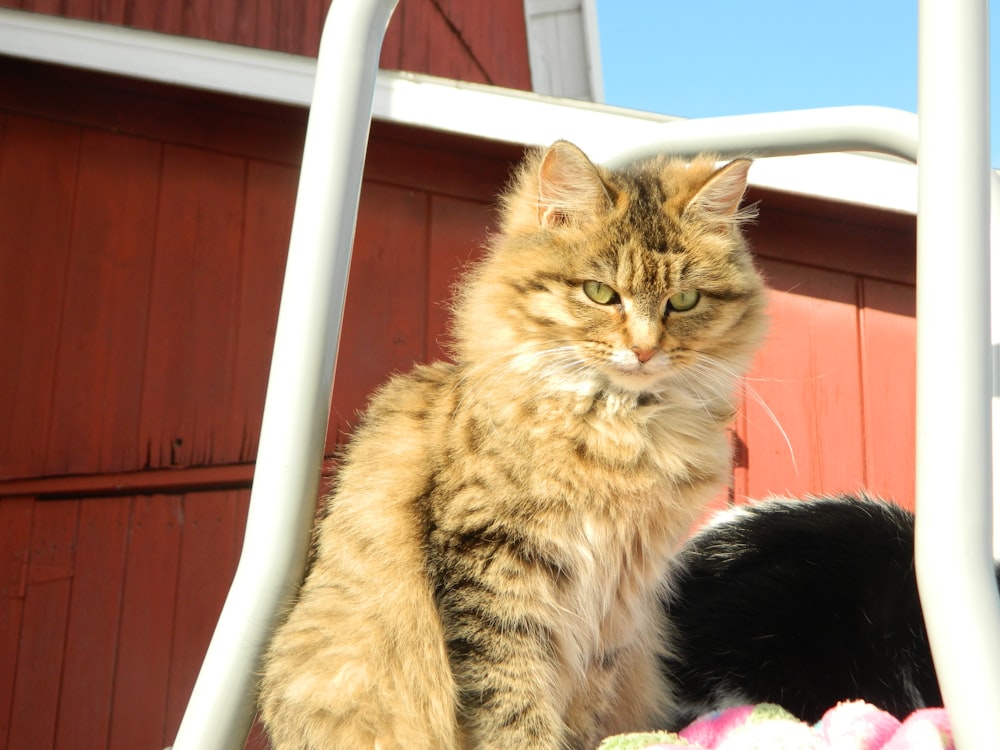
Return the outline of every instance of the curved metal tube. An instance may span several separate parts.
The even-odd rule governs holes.
[[[867,106],[849,106],[674,121],[657,126],[658,131],[647,140],[607,154],[595,154],[594,158],[615,163],[623,163],[667,151],[671,153],[693,155],[701,152],[762,157],[845,151],[872,151],[896,156],[912,161],[916,160],[918,137],[917,117],[911,113],[885,107]]]

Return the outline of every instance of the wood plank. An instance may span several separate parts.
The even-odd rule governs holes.
[[[79,505],[76,500],[42,502],[35,504],[22,624],[14,686],[8,743],[10,748],[46,748],[52,746],[58,709],[70,591],[74,569],[74,552]]]
[[[429,0],[401,0],[391,18],[381,52],[379,67],[423,73],[478,83],[493,83],[488,74],[474,55],[436,2]]]
[[[110,724],[116,647],[118,638],[131,504],[129,498],[93,498],[80,501],[75,574],[70,600],[65,653],[54,748],[65,749],[106,747]]]
[[[278,0],[258,0],[256,4],[257,8],[257,22],[253,31],[252,41],[244,42],[259,47],[315,57],[318,53],[320,36],[329,2],[318,0],[298,0],[294,2],[282,2]]]
[[[180,496],[146,496],[133,499],[126,559],[108,746],[109,750],[164,747],[164,727],[177,582],[177,570],[183,515]]]
[[[130,0],[95,0],[94,6],[95,10],[94,17],[96,21],[108,23],[124,24],[126,8],[130,3]]]
[[[0,483],[0,498],[27,495],[51,499],[61,499],[69,497],[98,497],[108,495],[122,495],[183,492],[190,490],[232,489],[249,487],[253,479],[254,467],[252,463],[130,472],[61,477],[44,477]]]
[[[502,0],[487,4],[434,0],[401,0],[390,23],[381,66],[531,90],[524,15],[520,0]],[[26,0],[13,6],[36,12],[115,23],[165,33],[277,50],[294,54],[316,56],[329,0],[258,0],[252,3],[217,0],[213,3],[193,3],[174,0],[163,2],[127,3],[122,0]]]
[[[240,557],[245,534],[247,517],[250,503],[250,490],[237,490],[237,512],[233,527],[234,551],[233,565],[235,569]]]
[[[53,410],[45,472],[53,475],[134,470],[142,467],[147,457],[139,452],[137,435],[144,369],[145,337],[151,279],[161,147],[153,141],[88,130],[84,131],[81,143],[78,194],[70,236],[70,253],[56,364],[57,378],[52,398]]]
[[[15,675],[17,671],[24,602],[26,591],[34,501],[32,497],[13,497],[0,500],[0,747],[7,748],[13,700]]]
[[[64,17],[85,20],[94,20],[97,10],[95,0],[48,0],[51,8],[50,13]]]
[[[4,237],[0,254],[0,360],[17,366],[0,367],[0,451],[0,479],[38,475],[44,468],[48,425],[52,414],[51,396],[56,376],[56,362],[73,204],[76,195],[77,161],[80,138],[80,128],[9,114],[4,131],[4,147],[0,155],[0,237]]]
[[[22,0],[21,8],[34,12],[52,15],[60,15],[62,0]]]
[[[187,2],[183,4],[182,16],[183,32],[185,36],[233,44],[252,45],[258,20],[255,3],[237,2],[233,0],[213,0],[213,2]]]
[[[524,5],[523,0],[496,0],[490,3],[471,3],[466,0],[439,0],[438,4],[457,31],[461,38],[493,84],[528,91],[532,89]]]
[[[211,149],[222,153],[244,155],[298,165],[301,159],[307,114],[303,108],[126,78],[109,76],[82,70],[50,66],[19,59],[0,57],[0,89],[3,93],[2,109],[38,117],[91,126],[127,135],[136,135],[178,144]]]
[[[357,411],[363,408],[371,391],[394,371],[408,371],[423,355],[426,328],[427,280],[428,197],[424,194],[389,186],[369,183],[363,187],[334,386],[328,451],[332,451],[337,434],[344,435],[355,422]]]
[[[126,5],[124,20],[124,25],[170,34],[183,35],[184,25],[183,15],[185,2],[131,2]]]
[[[241,159],[190,148],[165,146],[153,271],[139,444],[147,454],[146,464],[152,468],[236,462],[241,446],[224,443],[228,394],[234,374],[235,343],[231,333],[237,325],[238,305],[237,291],[240,247],[242,240],[246,162]]]
[[[865,427],[865,455],[869,489],[913,510],[915,502],[915,458],[916,346],[915,287],[865,279],[862,286],[861,333],[861,348]]]
[[[855,277],[805,266],[769,261],[762,264],[772,289],[770,296],[770,332],[747,380],[745,440],[748,452],[748,492],[754,499],[773,494],[806,494],[858,489],[866,484],[864,456],[857,312],[858,295]]]
[[[227,430],[226,445],[238,446],[238,461],[252,461],[256,457],[282,284],[292,219],[298,174],[294,168],[253,160],[248,166],[246,200],[246,226],[243,238],[241,263],[238,270],[239,296],[238,329],[234,332],[235,344],[234,372],[229,391],[229,416],[223,429]]]
[[[317,56],[321,39],[322,30],[331,4],[331,0],[306,0],[307,10],[305,27],[300,40],[300,53],[310,56]]]
[[[183,500],[184,522],[178,567],[177,587],[166,711],[164,744],[171,744],[178,728],[233,576],[238,549],[233,531],[237,510],[237,494],[232,492],[188,493]]]
[[[273,50],[282,49],[280,45],[282,41],[279,35],[286,27],[282,22],[282,15],[290,8],[298,6],[279,0],[256,0],[256,12],[257,22],[254,32],[253,46],[263,49]]]
[[[450,319],[448,308],[453,296],[453,288],[463,268],[481,256],[488,232],[495,223],[493,207],[483,203],[436,195],[431,197],[428,261],[427,325],[424,358],[429,361],[446,358],[444,343]]]
[[[524,153],[524,149],[504,144],[492,144],[484,151],[482,141],[427,132],[421,132],[389,124],[375,122],[372,128],[372,134],[365,166],[365,178],[369,181],[377,181],[450,196],[460,199],[479,201],[493,205],[508,179],[515,164]]]
[[[821,267],[858,275],[909,284],[915,284],[915,217],[855,207],[845,207],[836,203],[772,192],[752,190],[748,201],[760,200],[760,214],[757,222],[748,232],[758,256]]]

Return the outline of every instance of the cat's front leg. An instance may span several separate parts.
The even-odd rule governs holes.
[[[463,747],[479,750],[509,750],[513,748],[530,748],[534,750],[564,750],[573,746],[567,740],[564,718],[565,700],[556,665],[556,652],[550,632],[543,624],[522,613],[515,617],[493,596],[481,589],[473,596],[450,596],[442,611],[448,654],[458,691],[459,721]]]
[[[512,748],[529,748],[540,750],[565,750],[573,746],[567,742],[561,707],[546,685],[543,673],[551,669],[534,659],[514,657],[505,664],[492,663],[490,658],[467,655],[453,660],[459,691],[459,721],[462,746],[471,750],[508,750]]]

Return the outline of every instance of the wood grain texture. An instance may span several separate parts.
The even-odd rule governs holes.
[[[766,340],[746,383],[758,396],[746,398],[745,412],[746,436],[749,469],[748,494],[756,499],[769,494],[797,495],[858,489],[866,483],[862,426],[858,331],[857,280],[850,275],[775,261],[764,261],[764,271],[772,287],[769,303],[771,326]]]
[[[182,497],[176,496],[148,496],[133,499],[129,529],[129,542],[121,591],[122,602],[116,652],[108,748],[165,747],[165,722],[177,587],[178,564],[183,521]]]
[[[76,538],[76,567],[68,608],[68,619],[54,748],[69,750],[83,747],[102,748],[107,744],[113,705],[112,700],[125,571],[126,554],[130,529],[131,502],[129,498],[95,498],[77,502],[79,509],[79,521]]]
[[[143,459],[135,442],[120,439],[134,433],[140,417],[141,387],[145,369],[145,341],[151,279],[161,148],[154,142],[85,129],[81,140],[77,192],[72,223],[68,230],[69,253],[55,367],[58,375],[51,398],[52,417],[50,422],[45,473],[53,475],[120,470],[137,466]]]
[[[36,504],[34,508],[20,636],[12,700],[8,744],[8,748],[47,748],[53,746],[62,678],[69,598],[75,571],[75,539],[79,507],[74,501],[53,501]]]
[[[363,188],[343,321],[334,385],[330,425],[337,431],[328,437],[328,452],[332,452],[336,444],[357,422],[357,412],[365,406],[370,393],[394,371],[406,371],[425,357],[427,289],[428,196],[394,186],[370,183]]]
[[[19,658],[30,551],[31,529],[35,501],[29,497],[12,497],[0,500],[0,680],[0,747],[7,748],[14,705],[14,690]]]
[[[29,498],[4,498],[0,503],[0,571],[4,595],[0,602],[0,748],[18,748],[163,747],[172,741],[238,560],[248,502],[247,490],[170,495],[33,501]]]
[[[495,230],[496,213],[490,204],[436,195],[431,198],[427,275],[428,290],[426,301],[426,341],[423,349],[427,360],[446,359],[446,333],[450,320],[449,303],[456,280],[465,268],[482,254],[490,229]]]
[[[488,3],[457,2],[453,0],[400,0],[388,27],[380,62],[381,67],[530,90],[531,80],[522,0],[498,0]],[[321,33],[331,0],[219,0],[195,2],[184,0],[0,0],[0,7],[19,8],[33,12],[120,25],[157,32],[316,57],[318,53]]]
[[[165,148],[154,255],[141,420],[138,442],[146,454],[145,465],[150,468],[227,463],[238,460],[238,447],[221,444],[217,429],[229,419],[226,410],[236,348],[232,333],[236,328],[238,308],[237,284],[244,215],[245,160],[184,147]]]
[[[70,243],[72,214],[77,194],[77,169],[81,128],[56,122],[10,115],[5,120],[3,152],[0,156],[0,255],[0,359],[9,365],[0,368],[0,423],[8,427],[0,432],[0,480],[40,471],[45,463],[46,440],[53,413],[52,394],[57,378],[57,354],[60,337]]]
[[[164,743],[169,744],[178,728],[228,590],[239,554],[241,540],[234,532],[237,514],[246,510],[239,506],[237,492],[211,492],[186,495],[183,502],[184,517],[177,572],[177,592],[173,608],[172,641],[169,653],[169,670],[164,725]]]
[[[866,486],[872,491],[912,510],[915,503],[915,461],[916,346],[915,287],[865,278],[861,288],[860,326],[865,452],[867,476]]]
[[[231,271],[237,278],[238,311],[234,328],[231,332],[235,347],[227,394],[228,419],[220,427],[223,434],[221,440],[227,447],[227,454],[240,461],[253,461],[256,457],[267,382],[290,232],[298,174],[294,167],[255,160],[247,165],[244,230],[238,266]]]

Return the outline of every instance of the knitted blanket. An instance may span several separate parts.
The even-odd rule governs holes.
[[[679,746],[695,750],[861,750],[955,750],[945,709],[931,708],[918,710],[901,722],[890,714],[862,701],[841,703],[829,710],[818,724],[811,726],[797,719],[779,706],[768,704],[730,708],[704,716],[678,733],[661,732],[617,735],[606,739],[598,750],[668,750]]]

